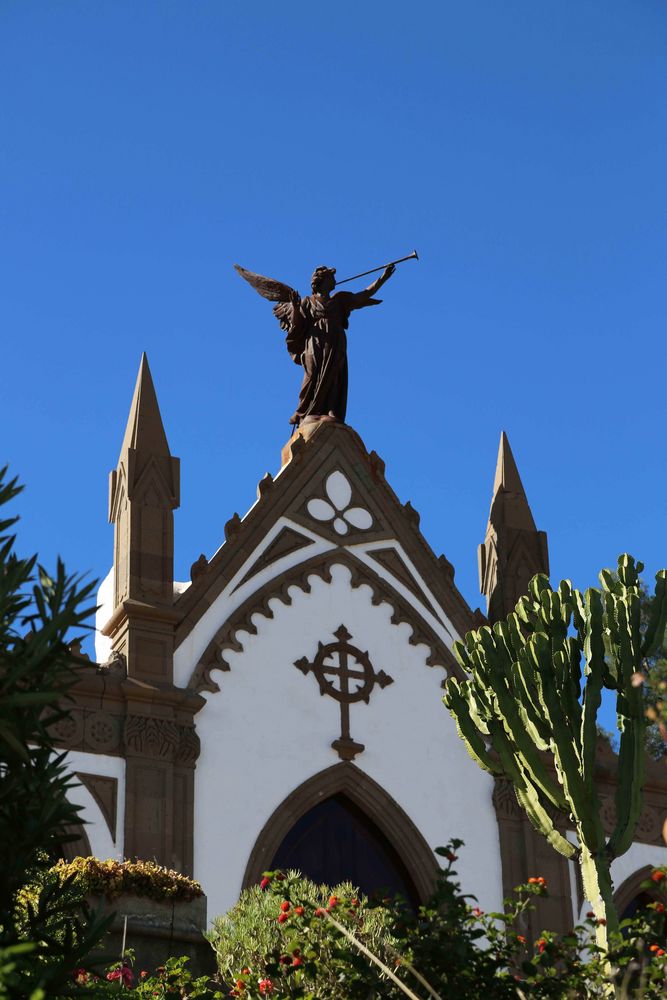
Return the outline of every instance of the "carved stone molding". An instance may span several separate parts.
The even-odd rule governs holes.
[[[121,740],[122,726],[122,716],[108,711],[85,708],[72,708],[67,717],[50,726],[50,732],[56,745],[65,749],[119,756],[122,752]]]
[[[126,720],[124,728],[124,741],[127,754],[141,757],[194,766],[200,751],[200,742],[194,726],[182,726],[171,720],[139,715],[129,715]]]
[[[351,587],[369,586],[372,591],[372,604],[376,606],[384,602],[392,607],[391,625],[406,623],[413,629],[408,641],[412,645],[426,645],[430,651],[426,661],[427,666],[437,666],[445,670],[448,676],[462,676],[462,672],[447,646],[410,603],[404,598],[383,578],[369,567],[361,563],[348,551],[338,549],[316,556],[276,579],[270,581],[247,599],[224,623],[210,642],[193,672],[188,687],[197,692],[205,691],[216,692],[221,688],[211,676],[212,669],[227,671],[231,669],[225,658],[226,651],[242,652],[243,646],[237,636],[241,631],[255,636],[258,630],[252,619],[258,615],[266,619],[274,618],[270,603],[276,599],[287,605],[292,604],[290,590],[294,588],[306,593],[311,591],[310,577],[317,577],[330,584],[332,565],[343,565],[351,572]]]
[[[433,851],[407,814],[383,788],[354,764],[345,762],[334,765],[308,779],[293,791],[274,812],[261,831],[249,857],[243,881],[243,888],[258,883],[264,870],[269,868],[282,841],[293,826],[309,809],[333,795],[343,794],[366,815],[380,830],[400,856],[421,901],[425,902],[433,892],[438,866]]]
[[[665,810],[655,806],[645,801],[635,829],[634,839],[646,843],[664,846],[662,835],[662,827],[665,817]],[[601,796],[601,806],[600,813],[606,835],[611,835],[615,825],[617,816],[614,794]]]
[[[496,778],[492,798],[495,810],[499,819],[512,819],[516,820],[521,819],[525,815],[517,800],[513,785],[510,781],[502,779]]]

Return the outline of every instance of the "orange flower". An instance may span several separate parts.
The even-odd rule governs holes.
[[[527,879],[528,884],[535,885],[545,888],[547,887],[547,881],[542,877],[531,877]]]
[[[658,883],[665,879],[666,876],[664,871],[660,870],[654,870],[650,877],[652,881]]]
[[[547,945],[546,939],[540,938],[536,943],[537,950],[541,953],[543,953]]]
[[[334,895],[332,895],[329,900],[329,908],[335,908],[339,901],[337,897]]]
[[[521,944],[525,944],[526,943],[526,939],[525,936],[521,935],[517,935],[517,942],[518,940]]]
[[[294,909],[294,913],[298,916],[302,916],[304,912],[304,907],[302,906],[296,906]]]

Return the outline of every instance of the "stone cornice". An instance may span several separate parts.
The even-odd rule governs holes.
[[[118,605],[107,622],[100,631],[106,636],[113,636],[126,621],[134,622],[138,620],[147,621],[152,621],[176,625],[180,618],[179,614],[174,608],[166,607],[159,607],[132,599],[126,599]]]

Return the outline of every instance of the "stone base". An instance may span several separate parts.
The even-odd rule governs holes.
[[[306,417],[292,436],[282,449],[281,454],[281,463],[283,467],[292,459],[292,448],[296,441],[300,439],[305,443],[319,428],[322,424],[335,424],[343,427],[347,425],[331,416],[324,415],[316,417]]]
[[[129,894],[109,902],[105,897],[89,897],[89,903],[94,910],[101,902],[104,913],[115,913],[113,922],[99,949],[105,956],[112,955],[111,961],[120,959],[126,918],[127,924],[125,947],[133,949],[136,955],[134,970],[136,975],[144,969],[152,973],[171,957],[189,956],[188,966],[195,975],[212,975],[216,969],[215,955],[211,946],[203,937],[206,926],[206,897],[200,897],[188,902],[155,901],[147,898]]]

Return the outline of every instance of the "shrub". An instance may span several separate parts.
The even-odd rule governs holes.
[[[267,872],[260,885],[246,890],[227,915],[215,921],[209,938],[216,952],[220,977],[231,996],[247,998],[280,997],[326,1000],[418,997],[465,1000],[592,1000],[609,997],[663,1000],[667,993],[667,949],[665,943],[667,903],[658,899],[610,937],[608,952],[595,942],[598,920],[592,912],[571,933],[561,936],[545,931],[532,943],[515,932],[517,918],[549,891],[545,879],[537,875],[518,888],[501,913],[482,913],[472,897],[463,896],[453,867],[461,841],[454,841],[437,851],[445,861],[433,898],[415,914],[395,899],[373,904],[347,884],[334,889],[315,885],[296,873]],[[667,880],[660,868],[645,885],[660,894]]]
[[[202,887],[198,882],[178,872],[167,869],[152,861],[132,861],[100,860],[94,857],[78,857],[69,863],[60,859],[50,871],[61,884],[72,878],[74,887],[84,895],[99,895],[111,900],[128,893],[158,901],[188,902],[203,895]]]
[[[0,859],[0,996],[28,997],[39,1000],[47,996],[69,996],[72,989],[71,968],[82,965],[103,934],[109,921],[91,916],[79,900],[71,898],[67,881],[61,886],[46,886],[22,909],[16,905],[21,890],[51,863],[49,859],[71,837],[65,829],[79,822],[78,809],[68,801],[67,794],[73,783],[65,768],[64,754],[55,752],[48,728],[69,713],[63,699],[76,679],[75,665],[66,640],[71,629],[84,627],[93,610],[90,602],[95,585],[67,574],[60,559],[53,575],[37,564],[37,557],[22,559],[14,551],[15,536],[8,533],[17,518],[0,519]],[[15,480],[6,482],[6,470],[0,470],[0,506],[10,502],[20,490]]]

